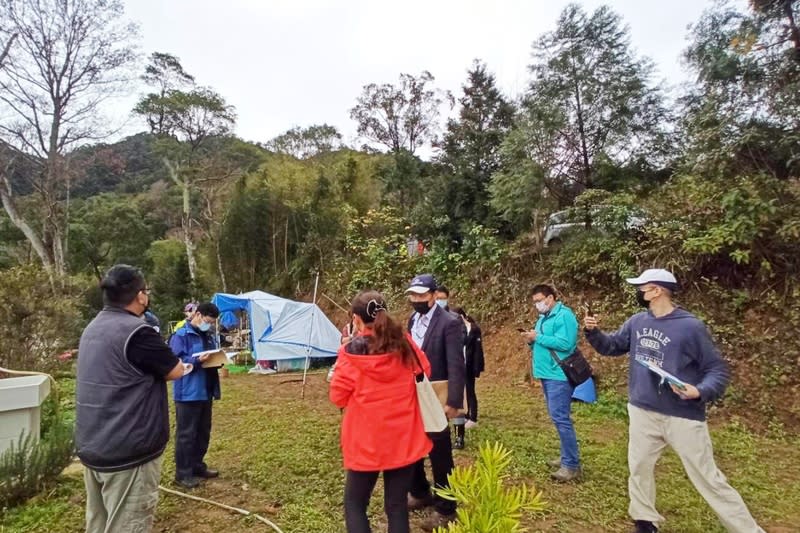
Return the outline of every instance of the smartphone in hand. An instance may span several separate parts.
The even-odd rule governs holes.
[[[595,315],[593,308],[592,302],[588,299],[585,304],[586,311],[586,315],[590,317],[594,317]]]

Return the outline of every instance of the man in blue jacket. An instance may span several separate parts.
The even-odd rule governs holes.
[[[548,411],[560,438],[561,455],[559,459],[549,462],[550,466],[558,470],[551,475],[554,480],[562,482],[577,480],[581,474],[579,450],[576,433],[571,418],[571,401],[574,390],[555,358],[561,360],[573,353],[577,345],[578,323],[573,311],[558,300],[555,288],[542,284],[534,287],[532,291],[534,304],[539,314],[534,330],[522,333],[523,338],[531,346],[533,363],[533,377],[541,380]]]
[[[635,533],[653,533],[658,531],[657,524],[665,519],[655,509],[656,489],[654,475],[655,465],[666,445],[672,447],[680,458],[690,480],[719,517],[727,531],[738,533],[764,533],[751,515],[740,495],[727,481],[714,462],[712,445],[706,421],[706,405],[723,394],[729,382],[729,372],[726,364],[719,354],[706,327],[698,318],[673,304],[672,297],[678,287],[675,275],[663,269],[650,269],[627,282],[637,287],[637,301],[647,310],[630,317],[615,334],[606,334],[598,329],[598,320],[590,315],[585,318],[586,338],[601,355],[617,356],[630,353],[629,374],[629,444],[628,448],[630,515],[635,522]],[[647,367],[644,363],[669,373],[672,383]]]
[[[177,330],[170,339],[170,349],[185,363],[192,363],[194,367],[190,373],[175,381],[173,389],[176,412],[176,438],[175,449],[176,471],[176,483],[185,488],[195,488],[199,483],[201,478],[213,478],[219,475],[218,471],[208,468],[204,461],[204,457],[208,449],[211,430],[213,400],[219,400],[221,395],[217,368],[203,368],[202,364],[209,356],[193,357],[196,353],[217,348],[217,341],[210,328],[219,316],[219,309],[213,303],[201,303],[183,327]]]

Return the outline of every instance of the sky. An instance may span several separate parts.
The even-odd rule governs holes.
[[[356,144],[356,126],[348,114],[365,84],[396,82],[400,73],[417,74],[426,69],[435,76],[438,88],[452,91],[457,99],[473,59],[484,60],[506,96],[517,97],[527,85],[532,43],[538,36],[555,28],[557,18],[567,0],[407,0],[401,2],[350,0],[125,0],[127,16],[141,26],[141,53],[164,52],[178,56],[186,70],[195,76],[198,84],[212,87],[237,109],[238,119],[235,134],[248,141],[264,142],[293,127],[327,123],[338,127],[348,143]],[[638,54],[651,58],[657,66],[656,81],[669,87],[689,80],[679,57],[687,44],[688,27],[712,4],[711,0],[673,0],[666,2],[651,0],[585,0],[579,3],[589,12],[605,3],[611,6],[629,26],[633,45]],[[137,98],[135,94],[115,103],[114,115],[125,117]],[[131,133],[144,129],[144,124],[129,120],[123,131]]]

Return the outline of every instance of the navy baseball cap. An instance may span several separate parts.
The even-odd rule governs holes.
[[[408,287],[405,292],[410,293],[423,294],[430,291],[435,291],[439,286],[436,280],[432,274],[421,274],[412,279]]]

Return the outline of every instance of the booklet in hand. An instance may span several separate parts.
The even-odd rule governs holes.
[[[675,386],[677,389],[684,390],[686,389],[686,383],[670,373],[655,365],[647,361],[637,359],[636,361],[647,368],[647,369],[661,377],[662,383],[665,382]]]
[[[216,349],[214,350],[209,350],[195,353],[192,357],[198,358],[204,355],[209,355],[209,358],[202,362],[201,365],[204,368],[217,368],[229,363],[229,359],[223,349]]]

